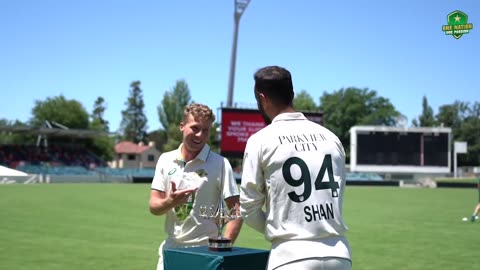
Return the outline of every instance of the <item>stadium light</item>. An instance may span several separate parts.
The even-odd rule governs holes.
[[[227,107],[232,107],[233,103],[234,77],[235,77],[236,55],[238,36],[239,21],[242,15],[246,9],[251,0],[234,0],[234,32],[232,49],[231,60],[229,80],[228,92],[227,103]]]

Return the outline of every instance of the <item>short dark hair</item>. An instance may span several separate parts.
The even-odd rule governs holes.
[[[292,105],[294,96],[293,85],[291,76],[290,72],[286,69],[282,67],[276,66],[266,66],[256,71],[254,75],[255,85],[255,90],[269,97],[275,104],[287,106]]]

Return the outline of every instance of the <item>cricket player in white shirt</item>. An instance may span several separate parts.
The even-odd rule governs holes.
[[[165,222],[165,231],[168,237],[161,244],[158,251],[159,258],[156,270],[164,270],[163,250],[167,248],[181,248],[208,245],[208,237],[217,237],[217,227],[212,221],[203,219],[199,215],[201,205],[216,205],[222,194],[229,209],[238,209],[239,199],[237,184],[233,176],[233,171],[229,162],[226,158],[212,151],[207,143],[215,117],[211,109],[203,104],[193,103],[185,107],[183,120],[180,124],[180,130],[183,136],[182,143],[177,149],[162,154],[157,162],[155,173],[151,186],[149,205],[151,213],[155,215],[166,215]],[[224,237],[230,239],[233,244],[238,236],[242,223],[242,219],[236,219],[228,222],[223,233]]]
[[[326,128],[309,120],[301,113],[294,110],[293,105],[294,91],[290,72],[284,68],[276,66],[270,66],[259,69],[254,76],[255,84],[254,91],[259,109],[268,125],[250,137],[246,146],[243,163],[242,180],[240,188],[240,206],[242,217],[245,223],[265,235],[272,244],[267,270],[309,269],[340,270],[351,269],[351,254],[349,244],[344,234],[348,230],[342,216],[342,207],[345,188],[345,154],[344,149],[338,137]]]

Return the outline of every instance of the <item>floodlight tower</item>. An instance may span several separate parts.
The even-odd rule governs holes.
[[[228,92],[227,103],[227,107],[233,107],[233,101],[234,79],[235,75],[236,57],[237,46],[238,36],[239,22],[242,15],[246,9],[248,5],[251,0],[234,0],[234,32],[232,49],[231,60],[229,80]]]

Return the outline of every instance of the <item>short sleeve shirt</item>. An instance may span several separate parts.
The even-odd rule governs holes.
[[[282,113],[274,118],[271,124],[254,134],[248,139],[244,157],[240,200],[242,217],[246,223],[261,232],[265,233],[266,239],[272,242],[272,250],[268,267],[273,267],[292,260],[313,257],[328,256],[350,258],[348,244],[343,234],[348,230],[342,216],[343,197],[345,185],[345,155],[343,147],[337,136],[327,129],[309,120],[301,113]]]
[[[167,212],[165,222],[165,230],[168,236],[178,244],[188,246],[202,245],[207,243],[209,237],[214,237],[217,233],[217,227],[212,221],[199,217],[200,206],[207,206],[208,209],[211,205],[215,206],[221,197],[226,198],[239,195],[237,185],[233,175],[233,171],[230,164],[227,159],[213,152],[208,145],[205,145],[195,159],[185,163],[181,157],[180,153],[181,145],[178,149],[164,153],[160,156],[156,166],[155,174],[150,188],[160,191],[169,192],[171,188],[171,181],[177,181],[184,177],[184,173],[198,172],[205,175],[207,181],[203,182],[196,192],[192,211],[185,221],[182,222],[178,220],[173,209]]]

